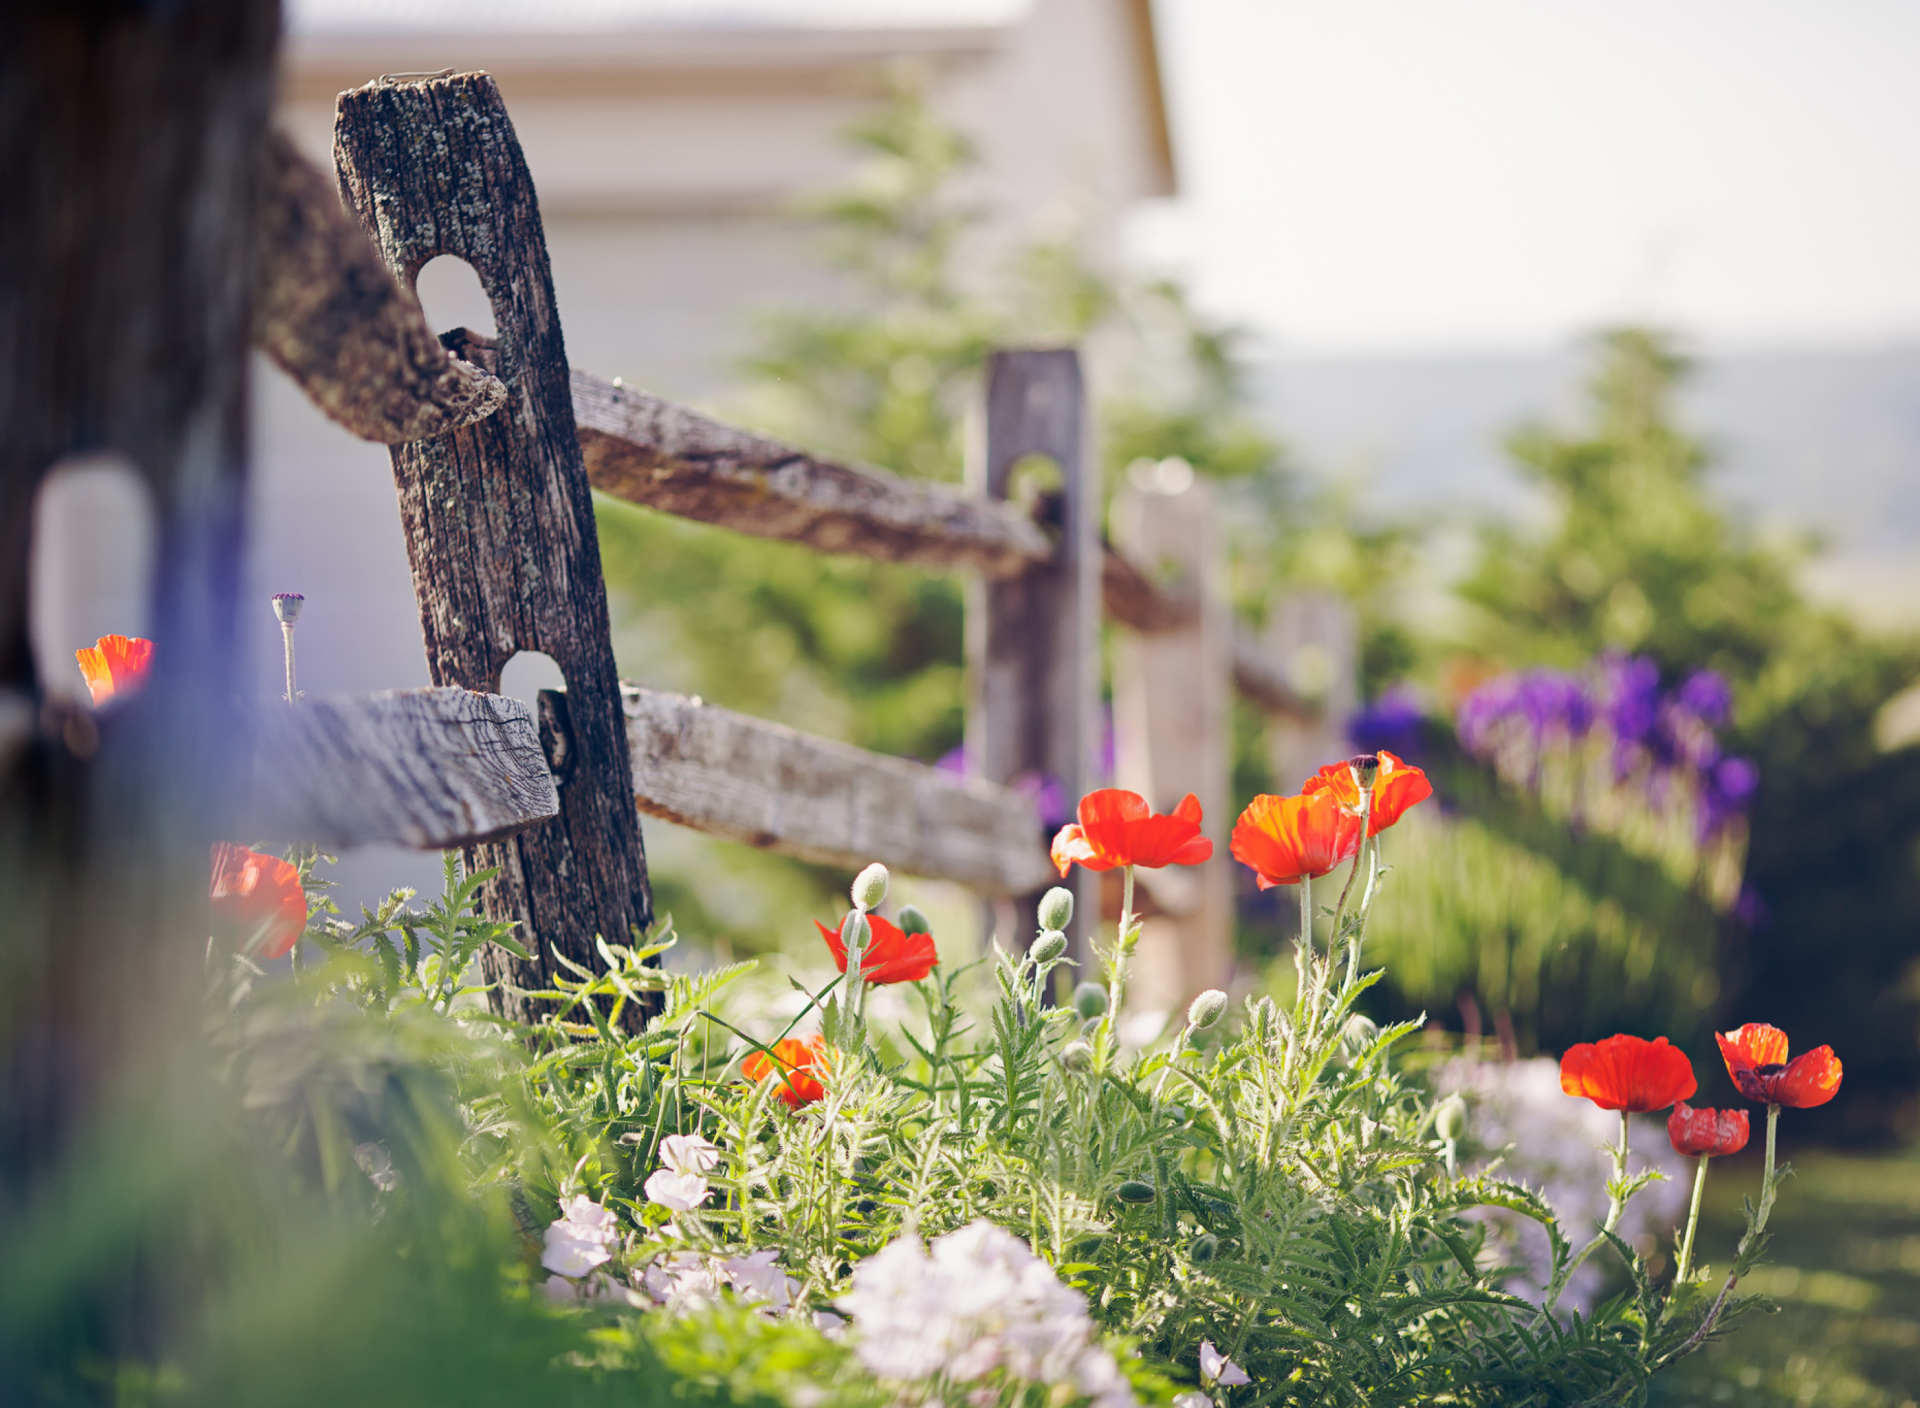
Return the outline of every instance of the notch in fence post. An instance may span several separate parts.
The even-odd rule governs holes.
[[[1189,791],[1202,803],[1204,832],[1214,843],[1214,857],[1203,865],[1140,872],[1157,913],[1145,921],[1132,984],[1138,1006],[1176,1011],[1202,989],[1227,986],[1233,964],[1234,911],[1228,841],[1232,823],[1231,760],[1232,627],[1216,501],[1210,484],[1193,480],[1189,469],[1185,482],[1126,489],[1116,499],[1111,517],[1115,545],[1134,561],[1173,570],[1176,586],[1197,607],[1184,622],[1156,632],[1123,632],[1114,644],[1115,783],[1144,795],[1156,811],[1167,812]]]
[[[493,78],[471,73],[422,81],[378,82],[339,96],[334,149],[344,197],[405,289],[437,254],[452,254],[470,263],[493,304],[497,342],[461,330],[442,339],[507,385],[508,402],[491,417],[441,437],[392,448],[392,460],[433,682],[497,693],[501,669],[519,650],[546,652],[566,676],[565,708],[550,701],[541,718],[565,721],[566,758],[558,819],[500,842],[468,848],[468,864],[501,869],[483,893],[488,915],[519,920],[530,963],[490,947],[482,959],[499,1011],[525,1022],[536,1013],[507,987],[552,987],[558,953],[597,972],[596,934],[618,944],[652,923],[652,910],[591,499],[573,418],[570,376],[534,186]]]
[[[1043,829],[1060,826],[1094,780],[1093,751],[1098,732],[1099,534],[1100,497],[1081,364],[1075,349],[1007,349],[989,355],[983,401],[968,467],[969,490],[983,497],[1021,500],[1033,495],[1038,517],[1058,543],[1055,559],[1012,578],[970,584],[967,617],[970,699],[967,752],[972,770],[989,781],[1030,789],[1041,801]],[[1076,899],[1069,951],[1086,969],[1099,912],[1099,877],[1077,866],[1069,875]],[[1022,948],[1032,935],[1037,892],[997,905],[996,928],[1009,948]]]

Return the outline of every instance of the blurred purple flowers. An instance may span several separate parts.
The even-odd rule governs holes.
[[[1697,841],[1704,846],[1743,814],[1758,785],[1758,771],[1748,759],[1723,755],[1717,731],[1729,717],[1733,693],[1724,678],[1710,669],[1693,673],[1670,692],[1662,693],[1657,665],[1650,658],[1608,654],[1580,673],[1541,669],[1495,679],[1477,689],[1460,707],[1456,724],[1459,741],[1470,754],[1497,767],[1509,779],[1539,790],[1543,769],[1557,758],[1598,749],[1609,764],[1613,784],[1637,790],[1649,806],[1665,809],[1679,796],[1692,798]]]

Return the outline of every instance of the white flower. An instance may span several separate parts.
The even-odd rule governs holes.
[[[774,1312],[786,1312],[800,1283],[787,1275],[775,1264],[778,1253],[772,1250],[765,1250],[744,1256],[732,1258],[723,1263],[723,1269],[736,1291],[748,1302],[766,1302]]]
[[[609,1246],[619,1235],[614,1213],[581,1194],[561,1202],[562,1216],[546,1229],[542,1266],[551,1271],[567,1277],[581,1277],[611,1258]]]
[[[675,1134],[662,1139],[658,1151],[660,1162],[664,1168],[678,1174],[699,1176],[709,1172],[720,1163],[721,1153],[717,1147],[698,1134]]]
[[[694,1252],[681,1252],[657,1260],[646,1269],[640,1283],[657,1303],[672,1311],[683,1311],[717,1303],[720,1298],[723,1273],[713,1259]]]
[[[1096,1343],[1083,1296],[1060,1282],[1047,1264],[1009,1233],[983,1220],[922,1245],[916,1237],[905,1235],[855,1268],[852,1289],[835,1303],[857,1320],[859,1358],[877,1377],[899,1381],[923,1380],[939,1375],[954,1383],[971,1383],[1001,1369],[1012,1379],[1051,1384],[1072,1383],[1097,1400],[1100,1408],[1131,1408],[1135,1398],[1109,1353]]]
[[[705,1180],[695,1173],[674,1172],[663,1168],[650,1175],[643,1186],[648,1199],[677,1212],[688,1212],[698,1207],[710,1197],[710,1189]]]
[[[397,1185],[401,1176],[392,1167],[390,1154],[384,1145],[376,1142],[356,1144],[353,1158],[379,1192],[391,1192]]]
[[[1213,1400],[1205,1394],[1195,1391],[1187,1391],[1175,1396],[1172,1402],[1172,1408],[1215,1408]]]
[[[838,1340],[843,1335],[847,1322],[843,1316],[828,1310],[815,1310],[812,1315],[812,1323],[826,1338]]]
[[[1248,1384],[1252,1381],[1243,1369],[1218,1351],[1211,1341],[1202,1341],[1199,1354],[1202,1382],[1228,1387]]]
[[[576,1302],[577,1294],[574,1282],[558,1274],[549,1277],[542,1287],[549,1302],[556,1304],[572,1304]]]

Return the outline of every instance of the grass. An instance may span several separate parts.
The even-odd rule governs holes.
[[[1875,1156],[1816,1151],[1792,1158],[1797,1175],[1784,1186],[1773,1220],[1774,1238],[1766,1263],[1742,1287],[1774,1299],[1778,1312],[1751,1317],[1732,1335],[1661,1378],[1653,1393],[1654,1408],[1698,1408],[1728,1404],[1759,1408],[1915,1408],[1920,1402],[1920,1148]],[[1711,1171],[1700,1237],[1704,1255],[1724,1268],[1741,1227],[1740,1204],[1759,1184],[1758,1162],[1743,1156]]]

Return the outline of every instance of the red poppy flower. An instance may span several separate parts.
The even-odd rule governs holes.
[[[774,1043],[771,1052],[755,1051],[742,1062],[742,1073],[757,1084],[777,1072],[781,1083],[776,1095],[791,1108],[796,1110],[825,1097],[825,1089],[812,1070],[824,1064],[825,1051],[823,1039],[817,1035],[806,1039],[786,1038]]]
[[[1757,1102],[1794,1108],[1819,1106],[1833,1099],[1840,1085],[1844,1068],[1829,1046],[1821,1046],[1788,1062],[1789,1040],[1784,1032],[1763,1023],[1749,1023],[1732,1032],[1715,1035],[1729,1073],[1742,1096]]]
[[[868,984],[881,985],[917,981],[926,977],[938,962],[937,951],[931,934],[908,934],[876,913],[868,913],[870,934],[862,965],[862,977]],[[838,929],[815,920],[816,926],[831,952],[840,972],[847,971],[847,952]]]
[[[1596,1043],[1583,1043],[1570,1048],[1561,1060],[1561,1086],[1566,1095],[1588,1098],[1602,1109],[1643,1113],[1661,1109],[1692,1096],[1698,1087],[1689,1058],[1661,1036],[1650,1042],[1624,1033]]]
[[[1131,865],[1158,868],[1171,864],[1196,865],[1212,858],[1212,842],[1200,834],[1202,811],[1195,795],[1187,794],[1170,814],[1153,814],[1143,797],[1129,791],[1109,788],[1093,791],[1082,798],[1077,809],[1078,820],[1063,827],[1052,841],[1051,856],[1063,879],[1074,862],[1095,872]]]
[[[1378,767],[1368,811],[1368,835],[1372,836],[1393,825],[1412,807],[1432,795],[1431,783],[1423,771],[1406,763],[1391,752],[1381,751],[1377,754]],[[1330,793],[1340,808],[1358,816],[1360,804],[1359,790],[1350,762],[1344,760],[1323,767],[1303,784],[1302,794],[1312,795],[1324,790]]]
[[[1260,889],[1297,883],[1302,879],[1324,876],[1351,858],[1359,848],[1362,831],[1357,817],[1337,807],[1331,795],[1324,792],[1312,795],[1288,796],[1257,795],[1240,815],[1230,839],[1230,854],[1255,871]]]
[[[220,841],[213,845],[209,899],[216,923],[233,937],[242,949],[269,959],[281,957],[291,950],[307,926],[307,904],[297,868],[283,859]]]
[[[1669,1136],[1674,1150],[1686,1156],[1722,1156],[1739,1152],[1748,1142],[1750,1131],[1748,1113],[1742,1110],[1694,1109],[1683,1101],[1676,1102],[1668,1121]]]
[[[76,651],[76,658],[96,707],[120,693],[132,692],[142,684],[151,667],[153,642],[142,638],[131,638],[117,634],[99,637],[95,646]]]

